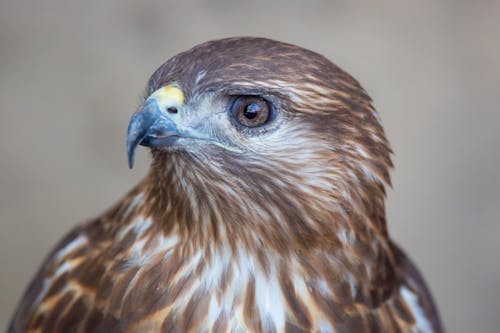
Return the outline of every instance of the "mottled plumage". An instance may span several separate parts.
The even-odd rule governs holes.
[[[45,261],[29,287],[12,320],[9,332],[420,332],[442,332],[438,316],[424,282],[414,266],[390,239],[387,232],[384,207],[385,187],[390,183],[391,151],[377,114],[368,95],[353,78],[322,56],[299,47],[261,38],[231,38],[204,43],[170,59],[153,74],[147,86],[144,103],[131,120],[127,145],[131,165],[136,145],[151,146],[153,161],[147,177],[117,204],[103,215],[76,228],[60,242]],[[237,98],[247,103],[241,116],[232,114]]]

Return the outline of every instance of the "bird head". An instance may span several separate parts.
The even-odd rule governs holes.
[[[236,229],[243,226],[259,229],[271,237],[295,234],[298,242],[314,242],[316,238],[330,232],[339,234],[341,221],[368,220],[385,233],[384,185],[389,183],[390,149],[376,112],[369,97],[355,79],[321,55],[296,46],[262,38],[229,38],[201,44],[168,60],[153,74],[148,83],[144,101],[130,121],[127,139],[129,166],[133,165],[135,151],[138,145],[150,147],[153,158],[150,181],[151,195],[155,197],[155,213],[166,218],[165,212],[177,207],[176,219],[197,220],[201,225],[222,224]]]

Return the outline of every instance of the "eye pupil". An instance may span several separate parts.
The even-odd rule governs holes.
[[[244,112],[244,116],[248,119],[253,119],[257,117],[259,112],[261,111],[261,109],[259,105],[255,103],[251,103],[245,108]]]

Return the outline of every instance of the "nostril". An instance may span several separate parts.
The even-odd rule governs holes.
[[[167,112],[172,114],[176,114],[178,111],[176,107],[169,107],[168,109],[167,107]]]

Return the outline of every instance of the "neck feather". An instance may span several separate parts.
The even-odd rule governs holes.
[[[174,159],[170,157],[168,161],[156,157],[143,188],[146,214],[152,218],[154,224],[166,235],[176,233],[183,244],[192,249],[205,249],[209,254],[229,250],[233,253],[244,252],[257,258],[264,268],[270,264],[268,259],[276,254],[284,258],[295,257],[317,270],[326,263],[321,258],[332,257],[339,265],[330,266],[331,272],[341,280],[363,279],[368,281],[367,285],[379,287],[392,277],[394,260],[385,225],[384,198],[384,186],[359,174],[339,184],[340,176],[332,176],[337,182],[337,186],[322,186],[321,179],[314,179],[309,186],[300,181],[292,182],[276,181],[277,174],[268,173],[257,181],[249,181],[243,169],[224,169],[225,176],[215,177],[213,170],[214,166],[187,155],[179,153]],[[333,179],[322,179],[323,183]]]

